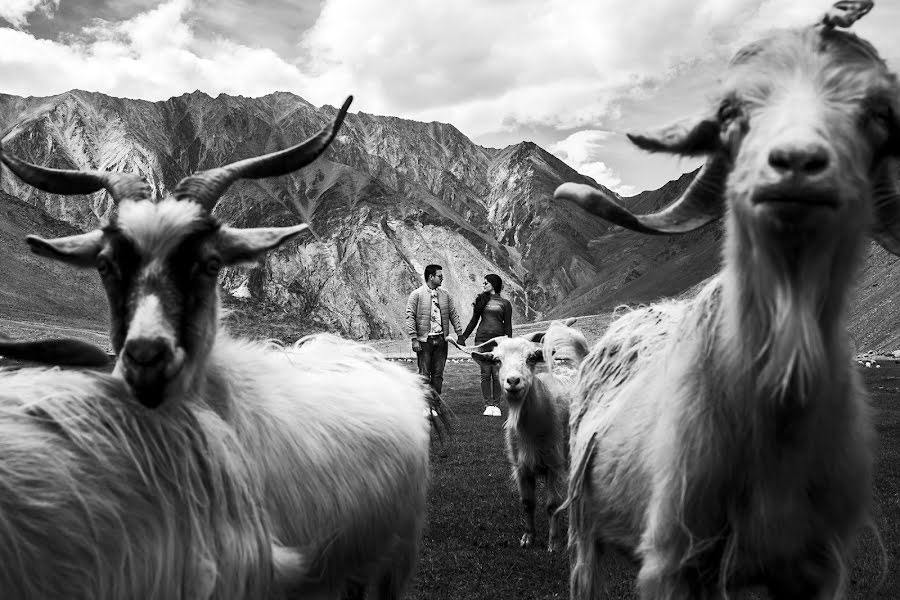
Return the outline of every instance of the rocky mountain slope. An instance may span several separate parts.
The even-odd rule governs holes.
[[[684,293],[717,272],[722,229],[716,224],[685,236],[657,237],[632,233],[581,213],[570,204],[552,202],[552,191],[563,181],[591,182],[533,143],[525,142],[502,149],[479,147],[452,126],[358,113],[349,115],[339,136],[323,158],[299,173],[273,179],[237,182],[224,196],[214,212],[229,225],[243,227],[309,223],[315,232],[283,247],[252,267],[226,271],[221,283],[233,328],[289,341],[308,331],[328,329],[360,338],[402,338],[405,299],[420,282],[423,266],[434,261],[445,267],[444,287],[453,295],[465,323],[485,272],[496,272],[504,278],[517,323],[557,317],[608,313],[621,303],[635,304]],[[94,168],[144,173],[160,197],[189,173],[283,148],[308,137],[333,118],[335,107],[316,108],[293,94],[277,93],[260,98],[210,96],[197,92],[158,103],[116,98],[76,90],[46,99],[0,95],[0,128],[5,149],[32,162],[60,168]],[[104,192],[89,197],[48,195],[26,186],[4,169],[0,189],[10,225],[3,226],[3,270],[18,274],[0,281],[0,309],[43,312],[63,321],[89,318],[102,327],[107,314],[95,273],[79,274],[28,255],[20,237],[48,223],[73,231],[95,227],[114,210]],[[861,350],[890,350],[900,347],[895,296],[898,260],[873,246],[853,309],[853,331]],[[625,200],[637,213],[658,209],[678,197],[695,175],[687,174],[663,187]],[[16,291],[43,287],[50,291],[43,296]]]
[[[231,187],[216,208],[216,215],[233,226],[283,225],[304,220],[316,233],[271,254],[263,264],[226,273],[222,285],[250,315],[260,314],[259,325],[281,320],[287,326],[325,327],[363,338],[400,336],[407,293],[420,284],[424,265],[434,262],[445,266],[445,288],[453,295],[465,320],[485,272],[499,273],[519,319],[534,319],[599,272],[601,264],[587,249],[586,241],[605,226],[551,200],[553,189],[564,180],[589,181],[534,144],[524,143],[500,150],[478,147],[449,124],[416,122],[361,113],[349,115],[340,135],[322,159],[300,173],[268,180],[240,182]],[[297,96],[282,92],[254,99],[221,95],[215,99],[196,91],[161,103],[115,98],[95,93],[76,91],[48,98],[22,98],[0,94],[0,125],[5,149],[30,161],[58,168],[93,168],[139,172],[147,177],[158,196],[166,193],[183,177],[195,171],[280,149],[310,136],[334,116],[335,107],[316,108]],[[105,192],[86,197],[66,197],[38,192],[6,173],[0,189],[81,229],[95,227],[113,210]]]

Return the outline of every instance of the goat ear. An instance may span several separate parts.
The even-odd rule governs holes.
[[[874,175],[872,191],[875,214],[871,235],[883,248],[895,255],[900,255],[900,193],[895,176],[896,170],[896,161],[888,158],[882,161]]]
[[[471,353],[472,358],[480,359],[486,361],[493,361],[494,359],[493,353],[489,352],[480,352],[476,351]]]
[[[44,239],[37,236],[30,235],[26,237],[26,241],[32,251],[36,254],[83,268],[96,266],[96,257],[102,248],[102,239],[103,235],[101,230],[94,230],[84,234],[52,239]]]
[[[529,341],[536,343],[541,343],[545,335],[546,331],[542,331],[538,332],[534,332],[527,334],[522,335],[523,338]]]
[[[721,126],[718,120],[713,118],[704,118],[697,120],[677,123],[653,132],[627,134],[628,138],[641,149],[652,152],[664,152],[677,154],[685,156],[702,156],[717,151],[721,146]]]
[[[576,323],[577,319],[577,318],[573,317],[564,320],[563,323],[565,326],[570,327]]]
[[[267,252],[279,246],[308,229],[307,225],[303,224],[297,226],[287,227],[241,229],[222,227],[218,233],[217,247],[226,265],[231,265],[254,261]]]
[[[540,362],[544,360],[544,354],[542,349],[538,348],[533,350],[528,354],[527,359],[528,362]]]
[[[102,349],[92,344],[75,339],[67,338],[26,341],[0,339],[0,355],[10,359],[31,361],[54,365],[80,366],[95,367],[109,365],[111,357]]]

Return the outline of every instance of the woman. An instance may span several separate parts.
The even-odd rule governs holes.
[[[503,286],[501,278],[495,274],[487,274],[483,282],[483,292],[476,296],[473,306],[473,315],[459,342],[463,346],[477,323],[478,327],[475,337],[475,343],[479,344],[498,336],[512,336],[512,304],[500,295]],[[484,416],[501,416],[499,405],[500,395],[499,364],[476,358],[481,370],[480,379],[482,393],[485,405]]]

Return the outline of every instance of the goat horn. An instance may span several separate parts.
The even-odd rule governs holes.
[[[682,196],[662,211],[645,215],[635,215],[621,205],[621,197],[612,192],[607,192],[584,184],[564,183],[555,190],[554,198],[572,201],[588,212],[631,230],[651,234],[677,234],[689,232],[724,216],[724,194],[726,181],[731,162],[723,152],[717,152],[711,156]]]
[[[873,198],[875,217],[871,235],[883,248],[895,255],[900,255],[900,192],[893,174],[895,170],[895,161],[889,159],[884,161],[874,179],[873,190]]]
[[[290,148],[265,155],[246,159],[224,166],[196,173],[182,179],[174,189],[173,194],[176,198],[195,201],[211,212],[218,201],[233,181],[243,178],[256,179],[283,175],[298,170],[312,162],[322,154],[335,137],[343,122],[353,98],[348,96],[332,123],[307,140]]]
[[[3,152],[0,145],[0,160],[24,182],[46,192],[63,195],[88,194],[104,189],[109,192],[115,204],[125,200],[141,200],[150,198],[151,189],[145,178],[133,173],[120,173],[90,170],[77,170],[55,169],[35,165]]]
[[[498,340],[506,338],[508,336],[498,336],[496,337],[471,347],[467,346],[463,346],[459,344],[454,340],[447,340],[454,346],[461,351],[468,354],[478,351],[484,347],[490,344],[496,345]]]

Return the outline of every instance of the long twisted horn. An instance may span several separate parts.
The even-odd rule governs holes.
[[[55,169],[35,165],[3,152],[0,145],[0,160],[24,182],[46,192],[63,195],[88,194],[104,189],[108,191],[115,204],[125,200],[141,200],[150,198],[151,189],[145,178],[133,173],[120,173],[90,170],[77,170]]]
[[[322,154],[335,137],[342,124],[353,97],[348,96],[331,125],[322,129],[319,133],[306,141],[287,149],[262,156],[242,160],[225,166],[196,173],[182,179],[172,193],[176,198],[195,201],[211,212],[217,201],[233,182],[242,178],[256,179],[283,175],[297,170],[311,163]]]

